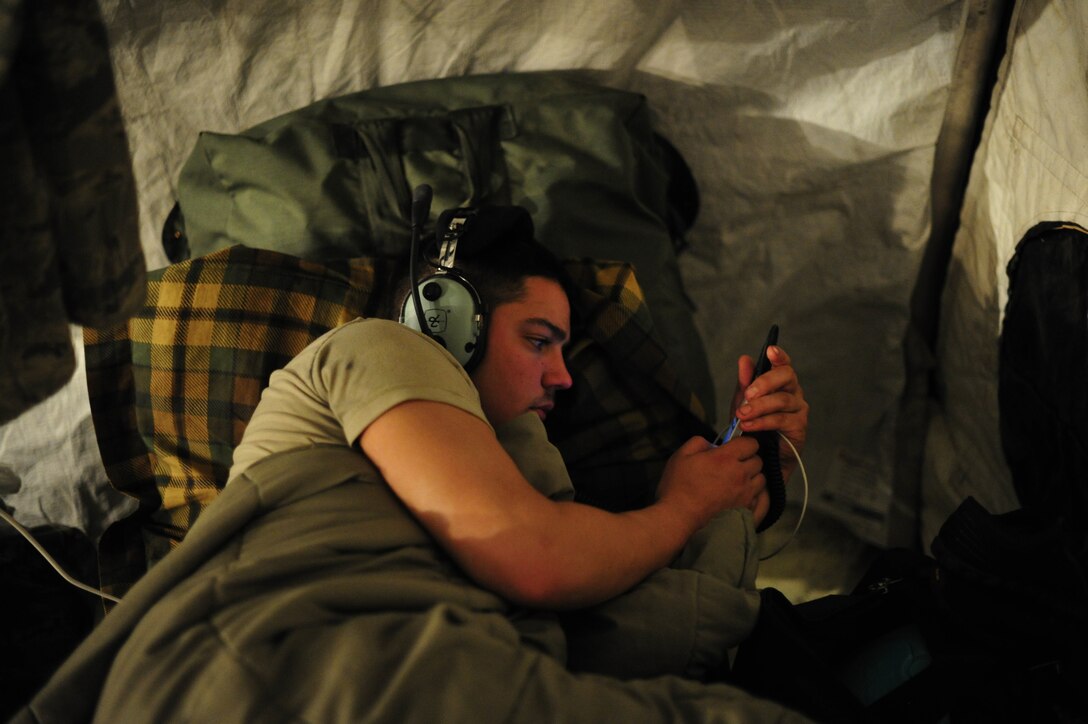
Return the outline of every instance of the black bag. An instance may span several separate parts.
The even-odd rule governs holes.
[[[1088,559],[1088,333],[1088,232],[1073,223],[1049,222],[1035,226],[1023,237],[1007,267],[1009,287],[999,351],[999,382],[998,393],[1001,441],[1021,505],[1059,530],[1070,555],[1077,559],[1083,572]]]
[[[928,642],[942,637],[934,628],[944,619],[935,608],[936,565],[930,558],[901,549],[892,549],[873,564],[850,595],[832,595],[794,606],[775,588],[761,591],[761,611],[753,633],[739,648],[728,680],[760,696],[777,700],[817,720],[831,722],[892,721],[917,722],[938,721],[949,708],[940,672],[933,670],[933,655]],[[928,687],[922,696],[916,691]]]
[[[739,648],[727,680],[760,696],[779,701],[821,722],[895,722],[899,723],[1002,721],[1076,721],[1078,706],[1068,690],[1072,680],[1054,665],[1053,648],[1029,645],[1002,633],[1001,627],[985,629],[998,618],[1026,614],[1012,611],[1021,602],[1002,598],[1001,590],[974,581],[923,554],[905,549],[884,550],[849,595],[832,595],[794,606],[775,588],[761,591],[762,607],[753,633]]]
[[[1002,693],[1010,698],[1004,710],[1018,713],[1017,721],[1088,721],[1088,696],[1083,685],[1088,681],[1088,603],[1082,566],[1070,555],[1059,527],[1049,518],[1024,509],[992,514],[970,497],[946,521],[931,546],[941,574],[940,594],[952,631],[995,665],[994,675]]]

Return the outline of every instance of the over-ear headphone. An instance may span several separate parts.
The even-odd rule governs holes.
[[[415,190],[412,204],[411,291],[403,302],[399,317],[400,323],[424,333],[445,347],[467,371],[471,371],[482,359],[485,343],[485,314],[481,299],[475,288],[455,267],[458,245],[470,229],[477,212],[473,209],[453,209],[442,213],[436,225],[435,236],[437,251],[436,271],[417,279],[417,258],[420,230],[429,212],[432,192],[430,186],[422,185]]]

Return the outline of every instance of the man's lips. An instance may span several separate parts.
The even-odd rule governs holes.
[[[530,409],[536,412],[541,419],[544,419],[547,415],[554,407],[554,403],[550,402],[547,402],[531,406]]]

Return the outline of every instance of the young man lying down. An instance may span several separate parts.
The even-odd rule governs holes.
[[[482,334],[465,342],[448,319],[406,296],[403,317],[450,325],[441,342],[394,320],[356,319],[320,337],[272,377],[237,449],[229,483],[179,547],[149,572],[19,716],[25,721],[446,721],[798,721],[801,716],[713,679],[727,666],[728,651],[749,633],[757,614],[755,528],[769,504],[755,440],[744,435],[718,447],[695,437],[677,450],[665,467],[653,505],[617,514],[573,502],[573,489],[559,453],[547,440],[543,421],[571,380],[562,355],[572,327],[562,268],[533,238],[525,213],[509,208],[478,213],[459,233],[463,254],[439,250],[446,269],[417,286],[433,307],[453,315],[483,310]],[[807,405],[788,355],[775,346],[770,371],[753,382],[750,358],[739,364],[744,430],[780,429],[800,449],[807,429]],[[598,625],[564,628],[557,613],[574,609]],[[591,650],[576,671],[567,666],[568,646]],[[474,232],[497,242],[472,246]]]

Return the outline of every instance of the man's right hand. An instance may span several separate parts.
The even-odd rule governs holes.
[[[757,527],[768,511],[769,501],[765,488],[766,482],[762,472],[762,461],[758,455],[758,443],[753,437],[742,436],[716,447],[702,437],[691,438],[672,455],[667,463],[658,487],[658,503],[676,506],[695,521],[697,528],[701,527],[722,510],[737,508],[747,508],[752,511]]]

